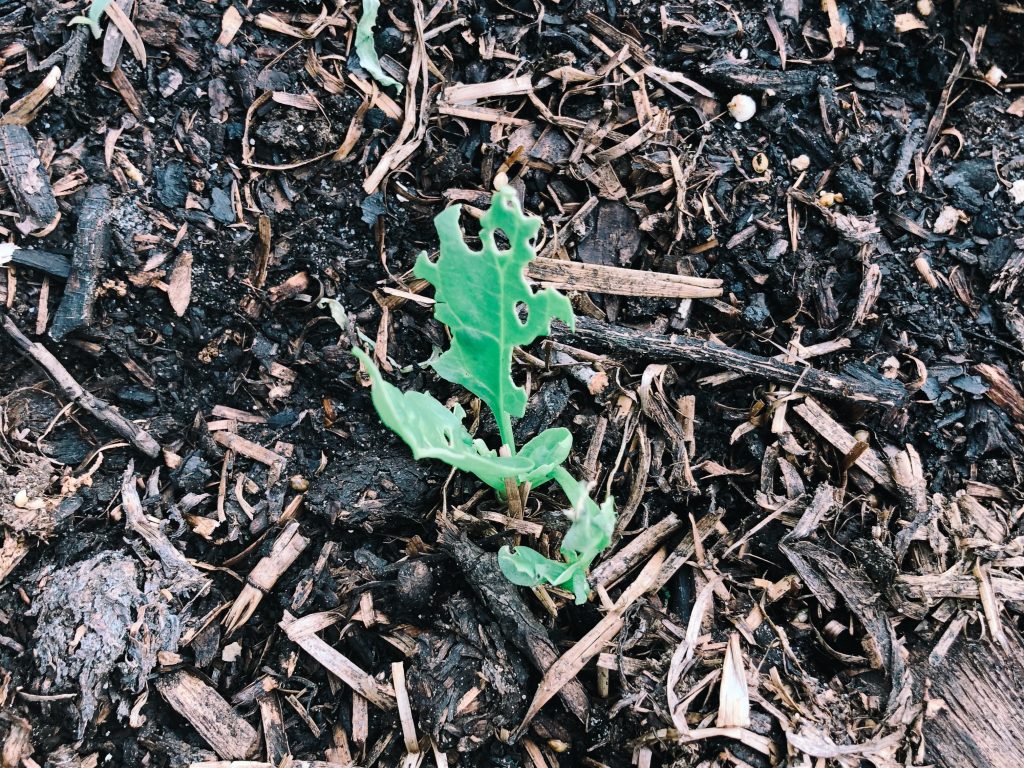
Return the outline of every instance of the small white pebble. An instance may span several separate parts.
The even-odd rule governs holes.
[[[810,163],[808,155],[802,154],[790,160],[791,167],[796,171],[801,172],[808,169]]]
[[[918,0],[916,7],[919,14],[925,17],[929,16],[934,11],[932,0]]]
[[[965,218],[962,212],[952,206],[943,206],[936,218],[933,225],[933,231],[937,234],[951,234],[961,220],[961,218]]]
[[[237,642],[233,642],[222,649],[222,660],[229,663],[234,662],[240,655],[243,647]]]
[[[749,57],[749,52],[747,48],[742,48],[739,54],[739,58],[742,60],[747,60]]]
[[[984,76],[985,81],[993,87],[997,87],[1006,78],[1006,73],[996,65],[992,65]]]
[[[1019,205],[1024,204],[1024,179],[1018,179],[1012,183],[1009,189],[1009,193],[1015,205]]]
[[[732,118],[738,123],[742,123],[751,119],[756,114],[756,104],[753,98],[744,94],[736,94],[727,105],[727,109]]]

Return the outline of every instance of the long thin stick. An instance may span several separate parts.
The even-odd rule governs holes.
[[[900,384],[866,372],[858,375],[836,374],[809,367],[783,362],[731,348],[720,343],[687,336],[666,336],[608,324],[585,317],[577,317],[575,332],[571,332],[562,324],[554,322],[551,337],[558,341],[584,342],[606,350],[611,349],[652,362],[688,361],[708,364],[786,384],[797,385],[800,390],[825,397],[840,398],[887,407],[899,406],[908,395]]]
[[[5,313],[0,312],[3,328],[19,347],[41,366],[67,397],[119,435],[127,440],[140,451],[151,458],[160,456],[161,446],[147,432],[126,418],[115,408],[103,400],[91,394],[80,385],[57,358],[42,345],[27,338]]]

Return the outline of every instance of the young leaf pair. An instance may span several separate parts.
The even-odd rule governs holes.
[[[464,411],[457,405],[451,410],[424,392],[402,392],[384,380],[376,366],[362,350],[353,350],[367,371],[372,383],[372,400],[384,424],[408,443],[416,459],[434,458],[474,475],[501,494],[507,478],[536,487],[553,480],[569,500],[571,525],[559,548],[565,562],[552,561],[529,547],[502,548],[498,556],[501,571],[516,585],[533,586],[545,583],[568,586],[580,604],[590,595],[585,575],[595,557],[608,546],[616,517],[611,498],[599,505],[589,497],[587,487],[563,467],[572,447],[572,436],[564,427],[545,430],[516,451],[511,419],[524,416],[528,395],[511,377],[512,350],[546,334],[554,317],[573,325],[572,307],[566,298],[550,288],[534,292],[525,280],[526,265],[536,255],[533,243],[541,220],[523,214],[514,190],[507,185],[495,192],[491,206],[481,219],[481,250],[475,252],[466,244],[459,225],[460,206],[449,207],[434,219],[440,242],[440,256],[434,263],[421,253],[413,271],[435,287],[435,317],[451,329],[451,347],[430,364],[446,380],[461,385],[484,401],[495,415],[505,452],[499,453],[469,434],[463,423]],[[511,244],[507,249],[500,248],[494,237],[500,230]]]

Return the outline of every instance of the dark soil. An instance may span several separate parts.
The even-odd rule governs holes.
[[[0,89],[4,109],[37,86],[54,62],[70,74],[27,126],[58,193],[61,221],[40,239],[17,230],[14,199],[3,193],[4,235],[20,248],[72,255],[87,189],[102,183],[112,191],[112,244],[96,288],[92,319],[57,342],[36,332],[41,301],[55,315],[65,280],[30,267],[0,268],[0,307],[24,333],[45,344],[85,388],[149,431],[165,451],[153,461],[61,396],[45,373],[0,334],[0,562],[17,561],[0,588],[0,766],[186,766],[218,755],[150,683],[163,674],[190,669],[257,728],[263,711],[249,686],[263,679],[281,706],[287,748],[296,760],[342,760],[344,742],[356,766],[401,765],[405,751],[397,713],[370,706],[367,739],[353,731],[353,693],[280,630],[283,614],[338,613],[320,637],[389,685],[394,661],[404,661],[418,736],[461,766],[782,765],[802,752],[829,765],[967,765],[933,753],[922,733],[926,673],[917,668],[951,627],[972,642],[993,643],[1020,624],[1024,599],[1018,529],[1022,496],[1024,319],[1017,308],[1024,257],[1024,206],[1010,188],[1024,178],[1024,53],[1019,5],[993,2],[940,2],[923,18],[912,3],[839,2],[848,44],[833,51],[825,10],[787,1],[772,10],[789,51],[784,69],[762,3],[480,0],[443,3],[427,28],[431,111],[421,145],[372,195],[362,185],[401,130],[401,122],[365,100],[346,75],[359,71],[349,38],[359,5],[339,0],[336,22],[302,40],[264,27],[258,17],[269,12],[303,30],[317,19],[319,3],[234,3],[243,25],[226,47],[216,43],[229,2],[144,0],[133,15],[148,53],[144,68],[125,44],[117,66],[141,102],[135,116],[100,59],[103,42],[87,38],[80,70],[51,55],[77,34],[67,23],[85,4],[0,0]],[[451,202],[482,208],[498,167],[525,142],[532,144],[507,173],[574,261],[722,279],[724,296],[714,301],[574,294],[578,313],[654,334],[692,334],[766,357],[844,337],[850,344],[806,361],[820,370],[895,378],[907,391],[896,409],[836,397],[819,401],[862,444],[844,455],[791,410],[773,432],[779,398],[795,387],[749,376],[702,383],[722,368],[599,348],[611,385],[595,396],[539,343],[515,370],[533,396],[519,436],[560,424],[575,433],[572,472],[582,475],[598,424],[607,427],[589,465],[622,506],[638,482],[643,493],[622,543],[673,513],[685,522],[661,543],[671,551],[694,519],[722,515],[702,550],[660,590],[635,602],[612,644],[607,696],[593,661],[578,675],[590,706],[585,725],[555,696],[520,741],[508,743],[542,677],[521,638],[523,619],[495,614],[493,569],[469,567],[467,551],[489,559],[512,534],[480,515],[505,509],[470,478],[413,457],[380,423],[348,348],[380,339],[397,385],[460,400],[493,444],[494,419],[422,364],[448,341],[407,274],[419,252],[438,248],[431,218]],[[544,111],[630,136],[638,130],[635,75],[646,62],[710,88],[715,98],[645,79],[650,107],[666,111],[666,127],[608,163],[622,194],[595,173],[594,149],[573,153],[582,132],[555,126],[522,94],[481,103],[532,122],[525,129],[439,113],[442,86],[530,74]],[[665,688],[697,692],[686,716],[691,729],[715,726],[719,678],[726,640],[741,633],[753,705],[749,730],[774,752],[722,734],[678,739]],[[234,635],[223,631],[222,616],[280,532],[283,515],[297,519],[308,545]],[[650,362],[670,363],[659,379],[671,414],[682,396],[696,395],[692,486],[676,470],[673,437],[640,402],[641,376]],[[874,483],[853,464],[863,446],[917,449],[926,481],[920,520],[904,489]],[[513,591],[560,654],[601,620],[601,600],[578,607],[555,589],[556,618],[527,590]],[[144,509],[204,578],[191,581],[167,566],[126,521],[121,478],[133,460]],[[220,405],[261,417],[230,429],[288,459],[282,471],[225,450],[209,432]],[[383,2],[377,51],[406,68],[415,44],[414,4]],[[722,574],[693,665],[673,680],[670,665],[704,585]],[[997,584],[995,624],[975,591],[947,584],[925,597],[913,591],[913,579],[976,569]],[[548,487],[532,494],[527,514],[556,552],[564,501]],[[820,487],[840,489],[811,542],[786,538]],[[596,72],[608,62],[594,36],[614,54],[631,44],[625,64],[586,84],[544,77],[558,66]],[[179,317],[166,292],[184,252],[192,254],[191,293]],[[810,749],[793,734],[811,733],[836,745],[893,744],[840,758]],[[758,101],[756,118],[739,125],[723,110],[739,91]],[[266,280],[254,276],[261,216],[271,225]],[[862,318],[854,313],[876,266],[881,292]],[[45,512],[27,526],[14,496],[45,500]],[[254,112],[243,152],[248,107],[266,90],[289,95]],[[336,89],[307,70],[313,54],[344,82]],[[317,301],[337,299],[349,317],[343,330]],[[897,32],[897,14],[915,14],[924,28]],[[344,160],[330,159],[353,129],[362,129]],[[671,163],[688,178],[681,209]],[[954,228],[935,227],[948,206],[959,212]],[[994,65],[1007,74],[997,88],[984,79]],[[639,479],[643,440],[654,458]],[[593,195],[599,202],[579,220],[569,220]],[[879,649],[882,626],[899,642]],[[948,86],[948,112],[932,123]],[[931,264],[933,289],[915,263]],[[618,143],[593,136],[598,152]]]

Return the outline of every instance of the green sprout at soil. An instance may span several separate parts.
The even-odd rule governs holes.
[[[101,36],[102,31],[99,25],[99,21],[103,13],[112,0],[91,0],[90,6],[85,16],[76,16],[69,21],[69,25],[83,24],[88,25],[91,29],[94,37],[97,39]]]
[[[541,223],[537,217],[523,215],[514,190],[508,185],[495,192],[491,207],[481,219],[481,250],[475,252],[466,244],[459,224],[460,206],[449,207],[434,219],[440,242],[440,256],[434,263],[421,253],[413,272],[435,286],[435,317],[451,330],[451,347],[430,363],[438,375],[469,390],[483,401],[495,415],[504,448],[500,453],[470,435],[463,423],[465,413],[458,404],[451,410],[426,393],[402,391],[385,381],[370,357],[357,347],[352,353],[362,362],[372,383],[372,400],[384,424],[410,445],[415,459],[436,459],[474,475],[501,495],[507,478],[536,487],[553,480],[568,498],[571,524],[559,548],[564,561],[554,561],[528,547],[502,548],[497,556],[502,573],[519,586],[566,585],[580,605],[588,599],[587,571],[598,554],[608,546],[616,517],[611,497],[599,505],[591,499],[586,484],[575,479],[563,466],[572,448],[572,435],[564,428],[548,428],[517,450],[511,420],[525,415],[528,394],[511,377],[513,348],[529,344],[546,333],[555,317],[573,326],[572,308],[567,298],[550,288],[534,292],[525,280],[525,267],[536,254],[533,242]],[[511,245],[501,250],[494,237],[500,230]]]
[[[380,64],[378,55],[376,51],[373,31],[375,26],[380,4],[378,0],[363,0],[363,11],[356,29],[355,38],[355,47],[360,66],[375,78],[383,86],[395,86],[400,93],[403,85],[386,74]]]

